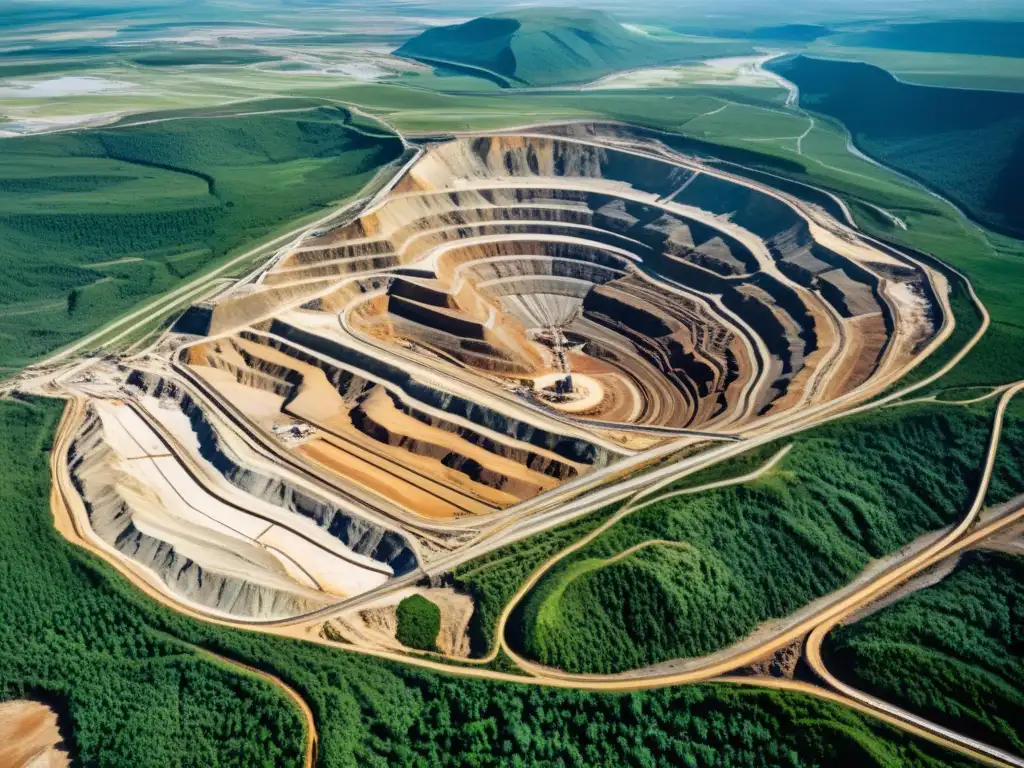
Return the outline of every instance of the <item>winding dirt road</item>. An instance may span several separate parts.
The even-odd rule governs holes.
[[[209,622],[209,618],[190,610],[182,610],[182,605],[169,602],[165,593],[151,583],[147,575],[124,560],[111,558],[91,541],[82,529],[82,519],[72,509],[72,505],[81,505],[81,500],[76,494],[69,496],[63,480],[70,481],[65,460],[70,441],[84,413],[85,401],[79,398],[70,399],[58,425],[50,458],[52,476],[51,503],[55,527],[65,538],[111,565],[149,597],[167,606],[201,620]],[[306,702],[296,690],[276,676],[174,637],[175,641],[187,645],[201,655],[239,670],[244,674],[250,674],[277,688],[297,706],[305,724],[304,768],[313,768],[316,763],[318,735],[312,711]],[[212,622],[230,627],[230,622]]]
[[[315,768],[319,741],[313,714],[307,703],[298,692],[278,677],[271,674],[213,652],[201,647],[189,644],[197,654],[214,662],[223,664],[238,670],[240,674],[246,674],[257,678],[277,688],[289,698],[299,710],[304,721],[305,729],[303,764],[304,768]],[[174,638],[178,642],[182,642],[179,638]]]
[[[834,690],[770,678],[721,677],[731,671],[754,662],[804,636],[823,623],[842,617],[954,551],[971,545],[1023,519],[1024,508],[979,529],[967,538],[958,538],[976,518],[984,492],[980,487],[966,519],[939,543],[953,547],[940,548],[937,544],[879,580],[883,587],[873,583],[838,604],[767,642],[696,668],[674,672],[636,670],[618,675],[574,675],[534,664],[511,651],[504,641],[504,628],[515,606],[552,565],[584,546],[631,512],[675,495],[695,493],[754,480],[771,470],[786,455],[788,445],[758,469],[748,474],[631,503],[600,527],[553,557],[535,571],[502,612],[495,645],[488,657],[471,666],[457,666],[422,656],[371,649],[326,640],[312,628],[279,629],[247,626],[238,622],[214,619],[176,602],[127,562],[115,561],[114,566],[151,597],[197,619],[225,626],[254,629],[414,666],[435,672],[503,682],[604,692],[627,692],[709,681],[793,690],[842,704],[989,765],[1020,765],[1013,757],[955,734],[854,690],[846,690],[826,673],[822,677]],[[69,499],[60,487],[69,488],[66,463],[56,459],[64,453],[86,402],[72,399],[59,428],[52,461],[56,482],[53,490],[55,519],[58,531],[99,556],[104,556],[83,534],[70,505],[82,504],[76,493]],[[221,656],[221,660],[260,675],[298,705],[308,728],[306,763],[310,767],[315,760],[316,730],[311,711],[298,693],[278,678]],[[1018,385],[1003,392],[986,456],[985,488],[991,475],[1002,417],[1010,400],[1024,385]],[[531,677],[498,672],[481,666],[496,659],[501,649]]]
[[[1012,398],[1024,388],[1024,383],[1018,383],[1003,391],[998,403],[982,476],[973,503],[961,523],[942,539],[904,564],[869,585],[854,597],[844,602],[841,609],[817,625],[808,636],[805,647],[805,658],[815,673],[833,689],[877,712],[886,713],[933,733],[957,740],[977,751],[1010,764],[1024,768],[1024,759],[976,740],[961,735],[896,706],[862,692],[840,680],[828,670],[823,659],[822,646],[828,634],[845,619],[869,603],[943,560],[1007,526],[1024,514],[1022,511],[982,527],[971,536],[964,536],[975,523],[982,509],[993,471],[1005,412]]]

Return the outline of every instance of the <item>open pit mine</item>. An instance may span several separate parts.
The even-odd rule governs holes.
[[[947,280],[932,264],[865,237],[821,207],[712,163],[672,151],[655,136],[619,126],[580,124],[424,142],[397,178],[354,214],[299,239],[258,272],[186,312],[145,355],[109,361],[78,388],[54,469],[70,515],[84,541],[168,599],[190,611],[236,622],[291,625],[318,620],[348,606],[376,606],[484,551],[566,521],[614,500],[614,485],[726,441],[747,441],[863,402],[887,388],[932,351],[951,331]]]

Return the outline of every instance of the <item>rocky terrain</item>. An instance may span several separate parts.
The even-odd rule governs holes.
[[[342,599],[374,593],[396,578],[410,587],[421,570],[574,492],[706,440],[738,440],[816,406],[866,397],[895,380],[944,329],[946,284],[943,275],[892,249],[867,240],[818,206],[673,152],[654,137],[614,125],[581,125],[426,142],[401,176],[358,214],[291,244],[257,275],[185,312],[149,362],[123,372],[119,398],[90,404],[67,453],[69,475],[84,504],[92,536],[191,608],[263,623],[313,615]],[[386,604],[348,620],[348,631],[388,645]]]

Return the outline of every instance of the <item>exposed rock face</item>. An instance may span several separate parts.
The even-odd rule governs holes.
[[[138,371],[132,371],[127,382],[154,397],[175,403],[189,419],[199,443],[201,455],[235,487],[255,497],[312,520],[354,552],[370,557],[391,567],[397,576],[416,568],[415,556],[402,534],[386,529],[334,506],[286,483],[279,478],[266,475],[242,465],[224,444],[202,410],[188,393],[165,379]]]
[[[151,571],[176,595],[193,604],[238,617],[258,619],[284,618],[308,611],[323,604],[311,590],[302,590],[293,584],[258,551],[204,531],[191,531],[177,523],[154,494],[124,463],[105,439],[103,423],[93,409],[69,449],[68,462],[72,480],[85,503],[91,526],[96,535],[122,555]]]
[[[842,205],[819,192],[811,203],[756,177],[743,178],[674,151],[678,137],[595,122],[533,129],[529,135],[474,136],[432,144],[389,192],[354,220],[292,248],[261,280],[219,300],[207,317],[212,342],[190,344],[183,362],[227,372],[234,383],[284,399],[282,410],[333,437],[316,448],[319,463],[407,507],[420,491],[391,489],[397,480],[425,487],[456,517],[511,506],[610,464],[634,446],[646,446],[684,431],[739,433],[758,420],[829,400],[897,369],[927,344],[941,324],[941,280],[912,257],[867,241],[833,217],[843,215]]]

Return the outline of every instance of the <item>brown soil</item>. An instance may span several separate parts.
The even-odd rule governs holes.
[[[410,482],[394,474],[384,473],[374,464],[322,438],[316,438],[296,449],[299,454],[336,475],[363,486],[408,509],[423,517],[434,519],[450,519],[474,513],[481,514],[490,510],[482,506],[474,507],[468,512],[465,506],[458,506],[444,496],[456,496],[442,486],[424,480]],[[463,498],[458,501],[468,506],[474,502]],[[402,472],[402,467],[393,467],[398,472]],[[424,486],[429,486],[435,493],[428,491]]]
[[[831,399],[853,389],[867,381],[876,371],[880,356],[888,340],[883,315],[877,314],[857,317],[844,321],[848,339],[843,359],[830,379],[823,400]]]
[[[70,757],[63,747],[56,713],[48,707],[38,702],[20,700],[0,704],[0,766],[7,768],[63,768],[70,765]]]
[[[765,676],[777,678],[794,679],[799,661],[802,655],[803,640],[801,639],[748,666],[738,670],[734,674],[749,676]]]

